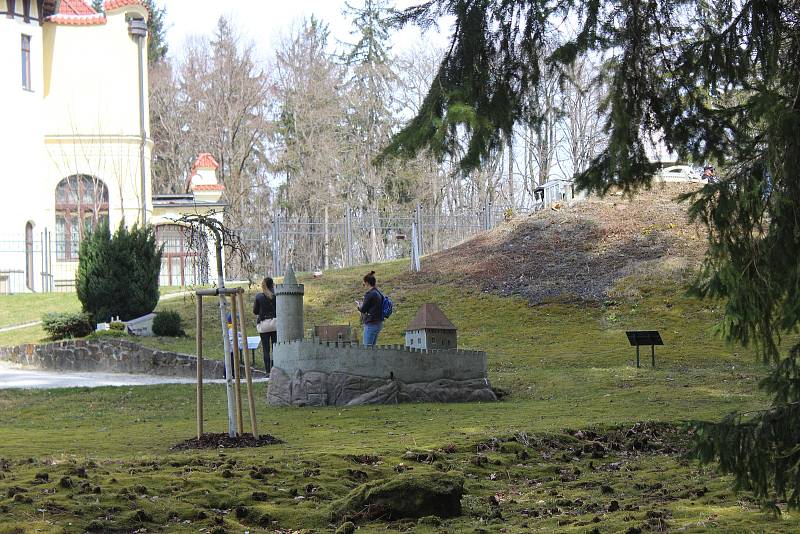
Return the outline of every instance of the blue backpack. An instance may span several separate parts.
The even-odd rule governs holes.
[[[384,295],[379,291],[378,291],[382,298],[382,320],[389,318],[393,312],[393,303],[389,297]]]

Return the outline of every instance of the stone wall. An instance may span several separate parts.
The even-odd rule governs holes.
[[[354,342],[332,342],[326,343],[310,340],[296,340],[275,344],[273,348],[273,366],[280,368],[289,376],[294,376],[296,371],[315,371],[330,374],[334,372],[375,378],[400,380],[406,383],[422,383],[443,379],[459,381],[488,378],[488,361],[486,352],[457,349],[445,350],[432,350],[408,348],[401,345],[377,346],[364,346]]]
[[[0,360],[46,370],[63,371],[128,373],[191,378],[196,377],[196,360],[195,356],[147,348],[130,341],[119,339],[87,340],[62,340],[61,341],[37,345],[30,344],[11,347],[0,347]],[[222,361],[204,359],[203,372],[205,379],[224,379],[224,365]],[[257,376],[264,376],[259,371]]]
[[[275,344],[267,400],[269,405],[313,406],[375,404],[390,404],[404,402],[468,402],[497,400],[488,381],[488,361],[486,352],[456,349],[446,350],[429,350],[408,348],[400,345],[370,347],[348,342],[320,342],[316,340],[296,340]]]
[[[442,379],[429,382],[409,383],[398,380],[368,377],[336,372],[330,373],[297,370],[292,377],[279,368],[275,367],[271,369],[267,398],[268,405],[277,406],[351,406],[369,404],[393,404],[409,402],[492,402],[497,400],[487,379],[456,380]]]

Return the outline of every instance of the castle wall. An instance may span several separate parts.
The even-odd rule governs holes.
[[[297,340],[274,344],[273,365],[292,377],[298,370],[303,372],[314,371],[330,374],[337,373],[375,378],[399,380],[408,383],[432,382],[443,379],[459,381],[478,379],[485,379],[488,375],[488,360],[485,352],[464,350],[441,350],[433,351],[410,349],[399,346],[365,346],[354,343],[320,343],[309,340]]]

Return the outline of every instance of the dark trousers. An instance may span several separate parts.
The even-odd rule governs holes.
[[[264,333],[260,333],[261,342],[262,346],[264,363],[266,372],[269,373],[272,365],[271,364],[270,357],[272,349],[272,345],[277,341],[277,332],[268,332]]]

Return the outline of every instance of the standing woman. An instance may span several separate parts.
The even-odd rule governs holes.
[[[273,343],[277,342],[276,321],[276,304],[274,292],[274,283],[272,278],[267,277],[262,280],[261,286],[262,292],[256,295],[253,309],[253,313],[257,316],[257,330],[260,336],[266,373],[269,374],[271,369],[270,355]]]
[[[363,302],[355,301],[358,308],[362,315],[362,321],[364,326],[363,337],[363,345],[376,345],[378,335],[383,327],[383,295],[376,287],[375,271],[372,271],[363,277],[363,285],[367,290],[364,296]]]

